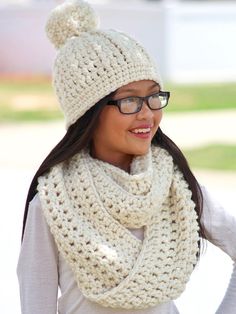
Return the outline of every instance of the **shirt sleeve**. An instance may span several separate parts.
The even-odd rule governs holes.
[[[230,256],[233,261],[234,265],[233,270],[229,284],[227,290],[223,299],[219,307],[216,312],[216,314],[235,314],[236,304],[236,218],[225,211],[221,204],[212,198],[206,188],[202,186],[203,200],[203,214],[201,220],[205,229],[206,237],[208,241],[220,248],[227,254]]]
[[[57,314],[58,275],[58,253],[54,241],[42,212],[39,198],[37,194],[30,203],[23,241],[18,261],[17,270],[20,291],[21,305],[21,314]]]

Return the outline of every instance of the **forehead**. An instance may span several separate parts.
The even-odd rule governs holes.
[[[159,87],[159,84],[157,82],[150,80],[139,80],[141,81],[132,82],[117,89],[117,92],[129,91],[136,90],[148,90],[152,88]]]

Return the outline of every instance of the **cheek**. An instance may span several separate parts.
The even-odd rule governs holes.
[[[102,116],[101,115],[101,120],[100,124],[103,124],[109,134],[113,134],[115,136],[121,135],[125,133],[129,128],[131,123],[132,117],[130,116],[126,116],[119,113],[117,108],[110,108],[114,110],[111,111],[111,110]]]
[[[112,141],[114,143],[117,145],[124,143],[122,142],[127,140],[127,133],[130,125],[131,124],[127,123],[126,119],[114,119],[110,126],[110,130],[109,137]]]
[[[154,115],[155,130],[155,132],[156,132],[162,119],[163,113],[161,110],[154,113]]]
[[[95,132],[95,138],[108,142],[113,142],[113,143],[121,141],[128,129],[130,124],[129,117],[125,117],[120,114],[119,112],[116,112],[116,108],[109,107],[105,107],[103,111],[100,115],[99,122],[98,126]]]
[[[152,131],[152,135],[151,138],[153,138],[157,131],[159,126],[162,119],[162,111],[158,111],[154,113],[154,127]]]

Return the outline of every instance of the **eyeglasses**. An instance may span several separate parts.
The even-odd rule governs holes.
[[[170,92],[166,91],[161,91],[145,97],[143,97],[133,96],[116,100],[112,100],[108,101],[107,105],[114,105],[118,107],[120,112],[123,114],[133,114],[138,112],[141,111],[144,101],[147,103],[148,107],[152,110],[159,110],[167,106],[170,95]]]

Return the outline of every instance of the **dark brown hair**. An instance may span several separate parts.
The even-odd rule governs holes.
[[[29,203],[37,193],[38,177],[49,171],[50,168],[63,161],[67,160],[84,148],[91,144],[92,138],[98,122],[99,115],[102,109],[106,104],[108,100],[112,98],[113,93],[112,93],[101,100],[91,108],[72,125],[68,128],[67,132],[60,142],[55,147],[44,160],[34,176],[29,189],[26,201],[23,221],[22,236],[22,241],[23,238],[28,211]],[[191,171],[187,161],[183,154],[176,144],[158,128],[158,130],[152,140],[152,145],[157,145],[167,150],[173,158],[174,162],[179,168],[188,184],[190,189],[192,192],[192,199],[196,205],[195,209],[198,215],[198,222],[200,227],[199,234],[204,239],[204,229],[200,222],[201,214],[202,216],[203,199],[200,187],[196,179]]]

